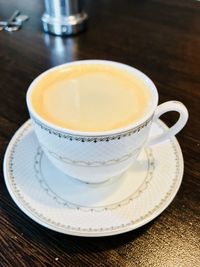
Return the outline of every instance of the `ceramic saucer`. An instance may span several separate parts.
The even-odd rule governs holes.
[[[35,135],[30,121],[27,121],[15,134],[10,143],[7,149],[4,160],[4,174],[6,185],[11,196],[22,211],[39,224],[56,231],[67,234],[79,236],[104,236],[113,235],[126,232],[137,228],[149,222],[161,213],[171,202],[175,196],[181,183],[183,172],[183,160],[181,150],[175,137],[158,145],[143,150],[136,163],[132,166],[121,176],[99,185],[89,184],[85,184],[67,176],[59,171],[51,164],[42,151]],[[152,125],[151,135],[155,135],[167,128],[163,122],[159,121]]]

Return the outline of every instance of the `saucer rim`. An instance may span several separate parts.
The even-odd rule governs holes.
[[[181,148],[176,137],[175,136],[169,139],[175,146],[177,151],[179,160],[180,162],[180,166],[179,171],[177,175],[177,179],[173,189],[169,196],[168,196],[158,209],[150,215],[146,215],[146,218],[137,223],[133,223],[129,226],[123,228],[108,230],[92,232],[82,231],[78,232],[76,228],[76,230],[60,228],[50,223],[49,224],[45,221],[40,218],[35,214],[33,214],[25,207],[23,205],[14,193],[9,181],[7,165],[8,165],[9,160],[8,156],[19,135],[23,135],[23,134],[26,129],[26,127],[30,127],[32,130],[31,120],[29,119],[19,127],[11,139],[8,145],[4,156],[3,165],[4,178],[6,186],[11,197],[14,201],[17,206],[30,218],[35,222],[49,229],[57,232],[74,236],[91,237],[98,237],[111,236],[125,233],[136,229],[148,223],[160,215],[171,203],[175,197],[180,187],[183,178],[184,168],[184,162],[182,153]],[[159,123],[163,129],[168,129],[168,126],[164,122],[159,119],[155,124]]]

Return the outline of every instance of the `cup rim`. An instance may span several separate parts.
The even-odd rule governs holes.
[[[29,112],[34,117],[43,124],[57,131],[65,133],[72,135],[85,136],[92,136],[94,137],[117,134],[123,133],[140,126],[140,125],[144,123],[153,115],[156,108],[158,104],[158,94],[157,89],[155,85],[151,79],[145,74],[141,71],[131,66],[121,63],[113,61],[106,60],[92,59],[87,60],[80,60],[72,62],[62,64],[51,68],[42,73],[33,80],[29,86],[26,95],[26,101]],[[61,69],[66,66],[75,65],[79,65],[81,64],[100,64],[112,66],[117,68],[126,70],[130,73],[132,73],[141,79],[145,84],[151,91],[152,95],[152,102],[150,107],[148,111],[142,118],[137,121],[120,128],[115,129],[107,131],[82,131],[65,128],[54,124],[44,119],[35,111],[31,102],[31,93],[34,89],[35,84],[39,81],[48,73],[53,71],[57,69]]]

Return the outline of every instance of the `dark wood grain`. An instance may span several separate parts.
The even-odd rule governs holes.
[[[144,267],[151,266],[181,267],[200,266],[200,211],[199,207],[200,199],[199,151],[200,147],[200,129],[199,125],[200,99],[200,2],[191,0],[139,0],[135,1],[131,0],[88,0],[84,2],[90,18],[88,30],[83,33],[72,38],[60,38],[43,33],[40,18],[43,11],[42,1],[0,0],[0,19],[7,19],[16,8],[30,16],[30,19],[18,33],[0,32],[0,147],[1,163],[7,144],[14,133],[28,117],[25,101],[25,96],[28,85],[38,74],[51,67],[66,62],[82,59],[105,59],[119,61],[138,68],[148,75],[156,83],[160,96],[160,102],[175,99],[183,102],[188,108],[190,116],[189,122],[182,132],[177,136],[182,148],[185,162],[185,168],[182,186],[172,204],[156,219],[140,229],[118,236],[102,238],[80,238],[60,234],[47,229],[35,223],[20,211],[9,195],[4,182],[3,176],[1,172],[0,188],[0,266],[7,267],[20,266],[71,266],[75,267],[84,266]],[[169,124],[174,121],[174,116],[170,114],[163,119]]]

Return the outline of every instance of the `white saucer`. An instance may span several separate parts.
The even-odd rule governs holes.
[[[121,177],[111,180],[100,185],[85,184],[67,176],[59,171],[53,166],[42,152],[32,128],[30,121],[27,121],[15,134],[10,143],[7,149],[4,160],[4,173],[6,185],[11,196],[22,211],[35,221],[44,226],[51,229],[62,233],[79,236],[104,236],[113,235],[126,232],[137,228],[149,222],[161,213],[171,202],[175,196],[181,183],[183,172],[183,160],[181,150],[176,138],[173,138],[160,144],[144,150],[140,155],[137,162],[125,173]],[[160,120],[157,124],[153,124],[151,134],[156,134],[163,131],[166,127]]]

